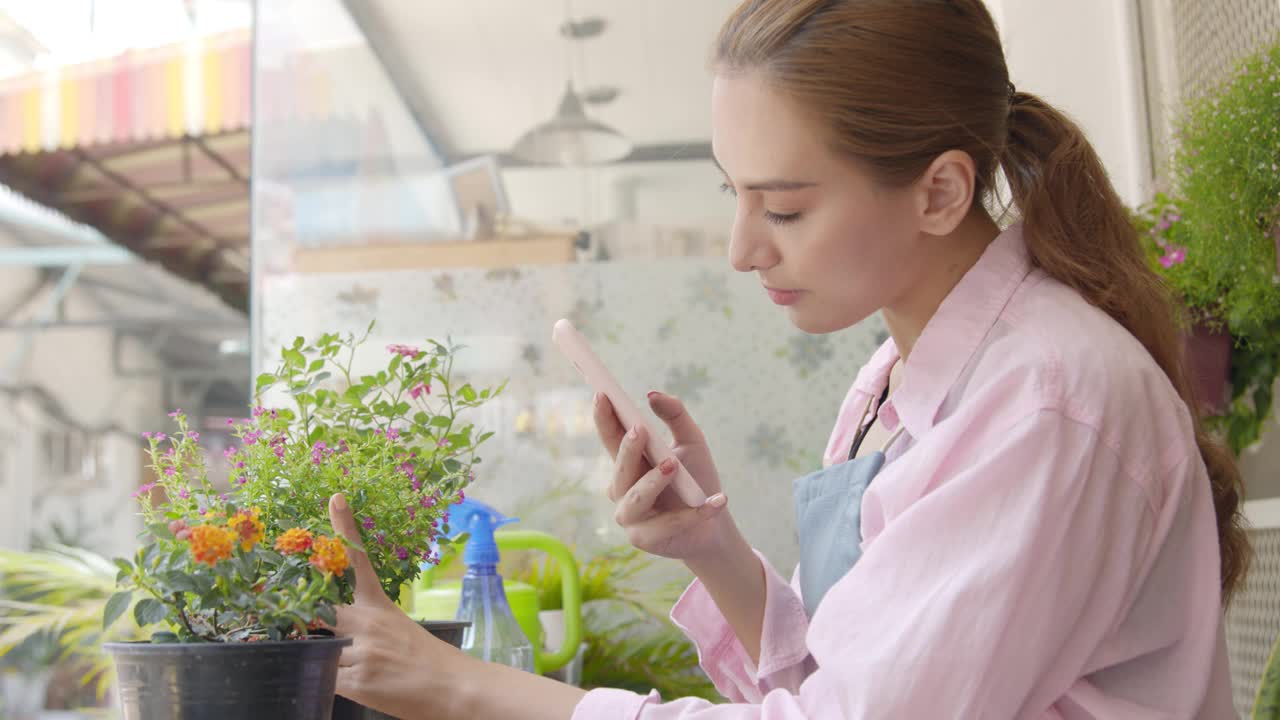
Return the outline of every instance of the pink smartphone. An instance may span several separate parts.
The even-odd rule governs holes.
[[[594,390],[603,394],[609,399],[619,420],[626,429],[642,424],[648,433],[644,456],[654,468],[666,458],[676,458],[671,449],[665,445],[626,393],[613,375],[600,360],[583,335],[566,318],[555,322],[552,335],[553,341]],[[671,485],[683,502],[692,507],[698,507],[706,503],[706,495],[682,464],[677,463],[677,473]]]

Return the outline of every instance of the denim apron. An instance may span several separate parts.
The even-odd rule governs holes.
[[[800,548],[799,581],[802,597],[808,615],[812,617],[825,593],[854,566],[861,554],[861,503],[866,489],[885,463],[885,451],[902,433],[902,427],[877,451],[860,458],[855,456],[875,421],[867,423],[865,418],[872,408],[869,401],[858,432],[853,441],[847,461],[828,467],[795,480],[793,491]],[[880,399],[881,406],[887,398],[887,389]]]

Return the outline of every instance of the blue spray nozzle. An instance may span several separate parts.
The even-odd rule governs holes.
[[[449,537],[455,539],[465,532],[470,534],[464,552],[463,560],[467,566],[484,565],[496,565],[499,560],[499,553],[494,537],[494,532],[498,527],[519,521],[518,518],[506,517],[492,507],[470,498],[468,498],[449,507],[448,520],[450,527]]]

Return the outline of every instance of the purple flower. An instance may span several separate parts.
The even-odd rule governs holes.
[[[399,344],[391,344],[387,346],[388,353],[397,354],[407,358],[414,359],[421,354],[421,350],[415,347]]]
[[[399,559],[403,561],[409,559],[409,554],[406,548],[402,547],[397,547],[396,554]]]
[[[374,520],[370,517],[365,517],[362,521],[362,527],[366,530],[372,530],[375,526]]]
[[[231,460],[238,453],[238,449],[234,447],[228,447],[224,452],[224,456],[227,460]]]
[[[248,479],[247,476],[240,476],[238,479],[238,484],[242,485],[246,484]]]
[[[437,447],[447,447],[451,445],[451,441],[447,438],[443,438],[437,442]]]
[[[464,491],[460,489],[458,493],[459,498],[459,502],[465,500],[465,493]]]
[[[148,431],[149,432],[144,432],[140,435],[145,439],[149,440],[153,438],[153,433]]]
[[[165,468],[164,473],[166,476],[173,477],[176,473],[176,469],[172,466]]]
[[[411,506],[410,505],[407,509],[411,522],[416,520],[417,509]]]
[[[385,534],[381,532],[377,534],[376,539],[379,544],[385,544],[386,540],[385,538]]]
[[[285,452],[285,448],[283,444],[274,444],[273,447],[273,452],[278,459],[283,459]]]
[[[265,407],[258,406],[253,408],[252,412],[253,418],[261,417],[266,411]]]
[[[421,481],[415,477],[412,481],[412,486],[415,491],[421,491],[422,487]]]
[[[230,427],[234,426],[235,422],[236,421],[232,418],[227,418],[226,420],[226,424],[229,428]]]
[[[243,469],[246,467],[246,463],[243,461],[239,461],[241,462],[237,462],[236,467],[238,469]]]
[[[388,439],[393,440],[398,440],[400,437],[400,431],[395,428],[390,428],[387,432]]]
[[[190,495],[190,491],[184,488],[179,493],[179,497],[183,499],[189,499]]]
[[[131,496],[135,498],[139,498],[149,493],[156,487],[156,483],[148,483],[139,487]]]
[[[171,458],[176,455],[176,448],[170,447],[164,452],[165,456]]]
[[[1185,262],[1186,256],[1186,248],[1181,246],[1170,246],[1167,253],[1160,258],[1160,262],[1163,267],[1168,269]]]
[[[158,432],[153,435],[155,440],[159,441],[163,441],[167,439],[167,435],[162,432]]]
[[[246,445],[255,445],[261,438],[263,434],[261,431],[253,431],[246,433],[243,439]]]
[[[418,399],[424,395],[431,395],[431,385],[424,383],[419,383],[410,390],[409,394],[414,399]]]
[[[167,414],[171,418],[176,418],[181,415],[182,415],[183,411],[179,408]]]
[[[200,433],[193,431],[188,433],[188,437],[193,441],[199,441],[200,437]]]

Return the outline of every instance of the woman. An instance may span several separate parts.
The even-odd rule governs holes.
[[[684,561],[697,577],[672,614],[698,646],[704,667],[731,704],[576,689],[467,658],[409,625],[361,564],[357,603],[340,614],[339,630],[356,638],[340,670],[339,692],[407,718],[1222,718],[1232,714],[1221,619],[1222,604],[1244,573],[1249,547],[1238,525],[1239,473],[1199,426],[1166,291],[1145,263],[1135,232],[1094,151],[1076,126],[1040,99],[1011,86],[996,29],[981,0],[748,0],[728,19],[714,48],[713,150],[737,203],[730,253],[734,269],[753,273],[798,328],[814,334],[846,329],[880,310],[892,336],[860,372],[840,411],[822,471],[795,482],[802,562],[791,584],[748,547],[732,518],[703,435],[677,399],[653,392],[650,406],[669,425],[680,459],[712,498],[703,508],[684,508],[667,488],[673,467],[650,468],[641,457],[642,431],[623,432],[606,400],[597,400],[596,423],[616,465],[610,492],[619,522],[637,548]],[[1020,221],[1002,232],[987,211],[999,168],[1007,177]],[[350,512],[334,507],[335,527],[355,538]]]

